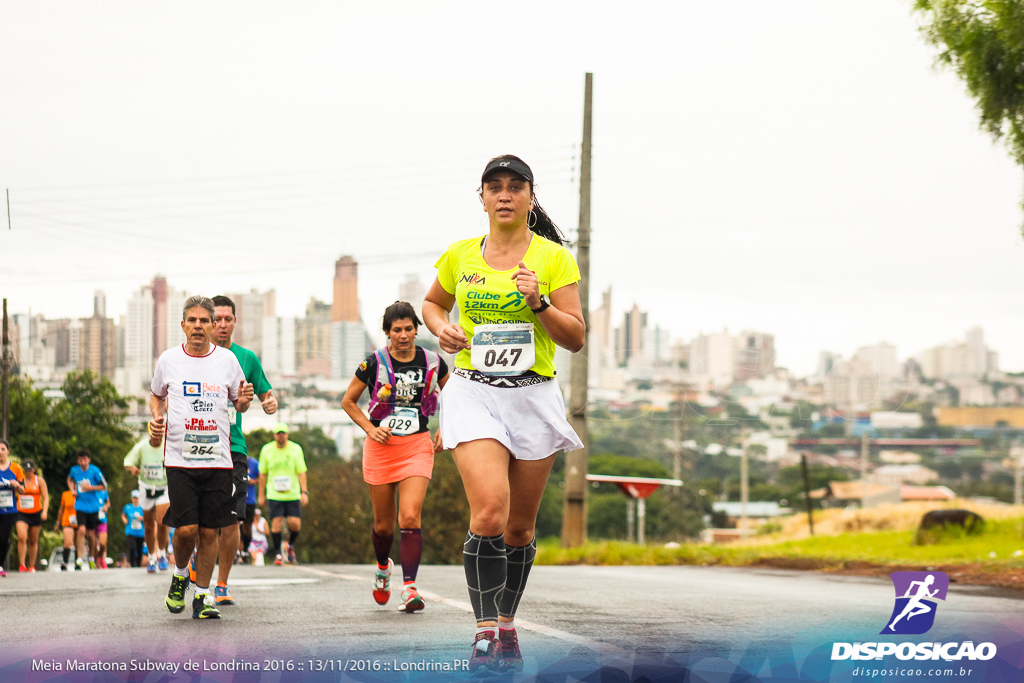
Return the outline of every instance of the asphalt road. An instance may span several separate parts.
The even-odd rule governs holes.
[[[465,676],[435,669],[467,659],[474,628],[461,566],[422,566],[417,582],[428,601],[424,611],[412,615],[397,612],[397,591],[390,605],[378,607],[371,596],[372,567],[347,565],[290,566],[234,567],[230,583],[238,605],[224,607],[221,621],[192,621],[189,608],[180,616],[167,613],[162,602],[170,581],[169,573],[150,575],[141,569],[56,573],[14,574],[0,581],[0,680],[56,680],[55,674],[31,670],[49,662],[154,663],[195,661],[207,669],[255,662],[261,673],[195,673],[192,679],[269,681],[356,680],[456,680]],[[729,680],[740,671],[783,679],[804,674],[827,681],[831,643],[876,640],[892,610],[894,591],[889,580],[775,570],[687,567],[538,567],[534,569],[517,618],[527,677],[539,680],[607,680],[633,680],[642,672],[651,679],[675,680],[679,671],[702,672],[697,680]],[[999,647],[1014,647],[1024,630],[1021,595],[988,588],[952,585],[947,601],[939,606],[933,630],[913,640],[1007,641]],[[119,674],[115,680],[187,680],[153,673]]]

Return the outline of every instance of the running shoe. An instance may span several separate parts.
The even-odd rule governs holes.
[[[28,571],[31,573],[35,573],[36,572],[36,568],[33,566],[34,567],[29,567]]]
[[[498,641],[500,650],[500,655],[499,668],[502,673],[517,673],[522,671],[524,663],[520,650],[516,631],[513,627],[512,629],[499,629],[499,637]]]
[[[423,609],[425,605],[424,600],[417,590],[415,584],[410,584],[403,590],[401,595],[403,604],[399,606],[399,610],[408,613],[414,612]]]
[[[90,558],[89,563],[89,568],[94,571],[97,567],[96,562],[94,558]]]
[[[154,562],[150,562],[147,567],[147,573],[156,573],[157,571],[157,564]]]
[[[164,556],[160,556],[157,560],[157,566],[160,571],[164,571],[168,570],[168,559]]]
[[[282,555],[278,552],[274,561],[274,565],[279,566],[283,565]]]
[[[194,596],[192,601],[193,613],[193,619],[220,619],[220,612],[214,606],[213,596],[207,593],[204,597]]]
[[[389,601],[390,595],[390,577],[393,565],[393,561],[389,558],[387,567],[384,571],[377,567],[375,574],[373,593],[373,597],[378,605],[384,605]]]
[[[61,571],[68,571],[68,564],[66,563],[62,563],[61,566]]]
[[[75,564],[75,570],[78,571],[82,570],[84,564],[82,558],[77,558]]]
[[[288,564],[293,565],[297,564],[295,552],[293,547],[289,544],[288,553]]]
[[[26,573],[29,571],[27,567],[24,565],[20,565],[19,570],[20,573]]]
[[[478,676],[499,674],[503,672],[500,668],[501,646],[498,640],[491,634],[487,632],[477,633],[472,649],[469,664],[469,674]]]
[[[194,551],[189,562],[188,566],[189,578],[192,583],[196,583],[196,559],[197,551]]]
[[[168,610],[175,614],[181,613],[185,607],[185,597],[190,584],[190,579],[186,576],[173,575],[171,585],[165,601],[165,605]]]
[[[218,605],[234,605],[235,603],[234,599],[229,594],[227,585],[224,583],[218,583],[215,587],[215,591],[214,591],[216,603]]]
[[[3,578],[7,576],[5,571],[4,571],[3,567],[0,567],[0,578]]]

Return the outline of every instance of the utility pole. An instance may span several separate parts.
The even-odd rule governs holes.
[[[740,483],[741,511],[741,517],[740,526],[741,530],[747,529],[748,517],[749,487],[749,457],[748,455],[749,447],[744,446],[742,450],[741,461],[741,479]]]
[[[861,489],[861,508],[865,510],[868,495],[867,492],[867,474],[869,461],[870,443],[868,429],[866,428],[862,431],[861,438],[861,454],[860,467]]]
[[[589,365],[587,355],[589,345],[585,344],[583,352],[572,355],[569,411],[568,420],[585,446],[581,449],[566,453],[566,464],[562,532],[562,547],[578,547],[587,541],[586,477],[590,438],[586,417],[588,397]],[[580,194],[577,252],[577,262],[581,276],[579,291],[584,321],[589,324],[590,216],[592,112],[592,73],[585,74],[585,91],[583,137],[581,149]]]
[[[806,454],[801,454],[801,471],[804,487],[805,499],[810,535],[814,535],[812,504],[810,496],[810,488]]]
[[[1022,488],[1024,488],[1024,461],[1021,460],[1024,455],[1024,447],[1018,445],[1014,445],[1009,449],[1009,453],[1014,464],[1014,505],[1018,506],[1024,504],[1024,495],[1022,495]]]
[[[682,430],[683,408],[683,393],[677,385],[676,402],[676,416],[675,416],[673,433],[674,441],[673,470],[673,479],[682,479]]]
[[[0,412],[2,412],[2,436],[5,440],[9,438],[9,414],[10,410],[9,399],[9,379],[11,367],[11,361],[7,304],[7,299],[3,298],[2,346],[2,358],[0,358],[0,365],[2,365],[2,397],[0,397]]]

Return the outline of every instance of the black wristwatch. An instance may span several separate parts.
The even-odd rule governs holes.
[[[551,306],[545,298],[541,294],[540,299],[541,303],[539,307],[535,309],[531,308],[531,311],[535,314],[539,314]]]

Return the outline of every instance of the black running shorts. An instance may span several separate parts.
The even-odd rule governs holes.
[[[96,530],[99,525],[99,512],[85,512],[77,510],[75,513],[79,527],[83,527],[87,530],[92,531]]]
[[[232,478],[234,503],[238,521],[245,519],[246,513],[246,502],[248,486],[248,459],[247,455],[242,453],[232,452],[233,474]]]
[[[30,527],[38,527],[42,526],[41,511],[33,513],[27,513],[19,511],[17,521],[25,523]]]
[[[166,526],[176,527],[197,525],[203,528],[221,528],[235,524],[237,520],[232,492],[232,469],[166,467],[170,505],[163,522]]]
[[[301,504],[300,500],[281,501],[273,500],[268,500],[268,518],[272,520],[281,517],[290,517],[301,518]]]

